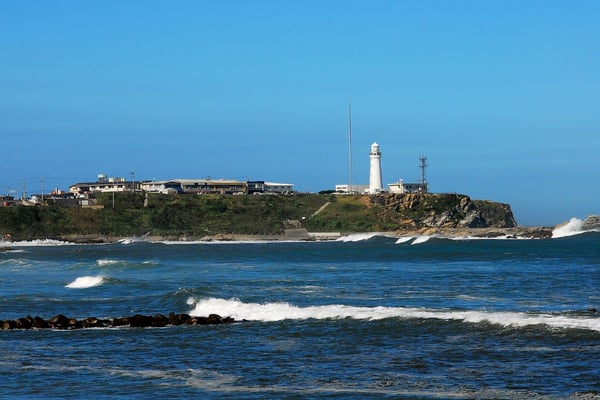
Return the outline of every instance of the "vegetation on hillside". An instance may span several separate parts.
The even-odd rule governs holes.
[[[353,196],[339,196],[327,194],[266,195],[175,195],[118,193],[98,195],[96,208],[48,206],[21,206],[0,208],[0,233],[15,240],[22,240],[42,238],[60,238],[69,235],[99,235],[123,237],[148,235],[182,237],[202,237],[221,234],[270,235],[282,234],[284,229],[302,227],[312,232],[332,231],[345,233],[354,232],[389,231],[409,227],[452,227],[473,219],[478,224],[494,221],[509,221],[513,218],[509,206],[491,202],[471,201],[468,196],[452,194]]]

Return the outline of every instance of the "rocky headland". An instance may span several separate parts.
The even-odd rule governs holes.
[[[421,193],[373,195],[298,194],[285,196],[179,195],[166,195],[118,194],[114,203],[112,197],[98,196],[94,208],[74,207],[69,208],[52,205],[32,207],[0,207],[0,234],[5,242],[51,239],[76,243],[110,243],[133,238],[150,241],[234,241],[265,240],[327,240],[354,233],[383,232],[389,235],[403,236],[414,235],[436,235],[452,237],[492,238],[496,237],[551,238],[554,227],[522,227],[517,224],[509,204],[483,200],[475,200],[464,194],[448,193]],[[597,229],[600,225],[600,216],[590,216],[584,223],[584,229]]]

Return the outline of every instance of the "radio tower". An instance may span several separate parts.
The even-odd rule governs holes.
[[[421,188],[424,192],[428,192],[428,186],[426,178],[426,167],[428,166],[427,161],[427,157],[423,155],[422,154],[419,158],[420,162],[421,174],[421,184],[422,188]]]
[[[353,175],[352,170],[352,135],[351,112],[351,104],[349,101],[348,106],[348,137],[349,165],[349,183],[348,190],[349,194],[353,194],[353,184],[352,179]]]

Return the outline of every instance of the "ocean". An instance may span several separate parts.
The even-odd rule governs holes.
[[[381,234],[352,235],[328,242],[147,242],[133,239],[104,245],[79,245],[50,241],[2,243],[5,251],[0,252],[0,320],[14,319],[28,315],[46,318],[59,314],[77,318],[185,313],[202,316],[214,313],[235,318],[236,323],[204,326],[170,326],[159,328],[103,328],[68,330],[0,330],[0,398],[140,398],[277,399],[348,398],[371,399],[600,399],[600,311],[600,252],[600,232],[577,232],[564,229],[552,239],[451,239],[436,237],[395,238]]]

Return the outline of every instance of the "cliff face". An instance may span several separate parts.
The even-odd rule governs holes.
[[[391,194],[373,195],[369,197],[371,203],[380,205],[383,209],[381,217],[383,220],[398,223],[400,227],[409,229],[422,228],[509,228],[517,226],[509,204],[478,200],[471,200],[469,196],[458,194],[433,194],[409,193],[407,194]]]

